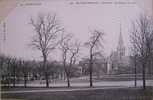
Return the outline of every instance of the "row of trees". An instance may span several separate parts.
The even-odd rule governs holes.
[[[133,25],[132,28],[134,29],[132,29],[130,37],[132,46],[131,47],[133,60],[135,68],[135,75],[136,75],[137,75],[137,69],[142,69],[143,81],[143,87],[145,90],[146,86],[146,69],[149,69],[149,67],[152,67],[153,63],[152,65],[153,59],[153,23],[151,18],[145,15],[140,15],[138,19],[131,24]],[[135,76],[135,87],[136,85],[136,76]]]
[[[49,68],[54,67],[47,64],[52,61],[48,61],[48,57],[54,52],[51,51],[58,49],[61,51],[62,64],[67,81],[67,86],[70,87],[70,81],[72,66],[73,66],[77,63],[79,56],[80,50],[82,46],[86,46],[87,47],[89,51],[88,55],[89,62],[88,62],[90,81],[90,87],[94,86],[93,85],[92,78],[93,74],[93,70],[94,58],[95,60],[97,54],[102,53],[103,49],[103,43],[104,33],[100,31],[96,30],[89,32],[92,34],[91,35],[88,41],[82,44],[77,39],[76,40],[72,34],[68,34],[65,30],[61,25],[56,14],[39,14],[36,18],[32,18],[30,19],[30,23],[33,27],[35,33],[30,44],[33,48],[40,51],[42,56],[43,60],[42,64],[40,64],[41,68],[41,74],[45,77],[46,83],[46,87],[49,87],[49,77],[51,73],[50,74]],[[133,22],[133,28],[131,32],[131,38],[130,36],[132,47],[132,55],[134,63],[135,68],[135,72],[136,74],[137,63],[141,61],[140,67],[142,67],[143,79],[143,86],[145,90],[145,79],[146,67],[151,65],[153,58],[153,24],[151,20],[147,17],[143,15],[138,20]],[[27,67],[28,66],[34,66],[23,60],[18,60],[15,58],[1,57],[1,66],[4,66],[5,63],[8,67],[7,71],[8,70],[12,70],[11,73],[5,72],[4,70],[4,73],[8,75],[5,76],[14,76],[13,83],[15,87],[15,78],[17,74],[16,73],[21,71],[17,71],[17,70],[20,65],[20,70],[22,66],[22,74],[24,78],[25,88],[26,86],[28,73],[32,70]],[[53,70],[54,73],[57,70]]]
[[[35,61],[25,60],[13,57],[3,56],[5,55],[0,55],[0,69],[1,83],[5,86],[10,87],[14,87],[18,84],[23,84],[25,88],[26,87],[28,86],[26,85],[32,81],[37,80],[44,80],[45,78],[43,70],[44,69],[43,62],[41,61]],[[65,72],[62,64],[56,61],[53,61],[49,62],[49,61],[46,63],[47,71],[50,83],[52,81],[56,81],[56,79],[61,79],[65,80],[67,78],[65,74],[63,73]],[[81,75],[76,67],[72,66],[70,71],[69,74],[69,78],[72,77],[77,77]],[[43,81],[39,82],[42,83]]]
[[[43,59],[43,71],[45,76],[46,82],[46,87],[49,87],[49,80],[47,70],[46,64],[48,61],[48,57],[50,53],[54,50],[58,48],[60,48],[60,49],[62,53],[62,60],[64,69],[67,79],[68,87],[70,87],[70,76],[71,68],[76,62],[79,55],[81,44],[78,40],[76,40],[72,34],[69,34],[65,32],[64,28],[62,28],[57,18],[56,14],[50,14],[46,15],[42,14],[39,14],[37,18],[31,18],[31,25],[32,25],[34,29],[36,34],[35,34],[31,44],[32,46],[33,47],[40,51],[42,51],[41,52]],[[94,54],[98,51],[95,52],[95,50],[101,46],[102,46],[101,40],[102,40],[104,34],[101,32],[97,30],[94,31],[90,33],[92,33],[90,38],[88,42],[84,43],[86,44],[90,51],[89,52],[90,57],[89,58],[90,79],[90,84],[91,88],[93,86],[92,84],[93,58]]]
[[[11,57],[7,57],[3,55],[1,55],[0,58],[1,75],[2,80],[1,78],[3,84],[7,84],[9,87],[12,83],[14,88],[17,81],[18,83],[20,79],[21,81],[21,77],[23,77],[24,85],[26,88],[27,80],[29,79],[27,79],[31,72],[32,74],[33,70],[33,63],[31,61],[27,61],[19,59],[19,60],[15,58]]]

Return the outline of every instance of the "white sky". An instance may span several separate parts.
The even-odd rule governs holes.
[[[105,49],[104,51],[106,55],[109,55],[112,50],[115,50],[118,42],[118,36],[120,31],[119,28],[121,22],[122,28],[122,33],[124,41],[125,46],[128,47],[125,49],[128,49],[129,43],[129,37],[130,27],[131,21],[135,19],[139,14],[139,13],[143,11],[139,5],[138,7],[138,2],[134,2],[137,4],[76,4],[70,5],[71,0],[63,1],[59,0],[59,1],[54,0],[52,1],[40,2],[41,4],[40,6],[38,2],[33,2],[36,4],[34,5],[28,5],[29,1],[27,2],[21,2],[8,16],[5,20],[5,21],[7,25],[7,33],[6,31],[7,38],[4,44],[1,40],[1,52],[3,52],[8,55],[20,57],[26,59],[40,59],[40,54],[37,50],[32,50],[28,45],[30,42],[31,38],[34,34],[33,28],[32,27],[29,23],[31,16],[35,18],[37,14],[41,12],[45,12],[48,13],[53,12],[57,13],[58,16],[61,23],[65,28],[68,32],[75,34],[76,37],[82,42],[84,42],[88,40],[89,36],[89,31],[92,30],[96,29],[103,30],[105,33],[105,41],[104,45]],[[55,54],[51,54],[51,58],[59,59],[60,57],[59,53],[55,52],[53,53]],[[88,53],[85,50],[83,51],[84,55]],[[108,1],[114,2],[117,0],[110,0]],[[1,26],[0,31],[2,33],[3,33],[2,28]],[[121,1],[125,1],[127,2],[128,0],[120,0]],[[99,2],[104,0],[96,0]],[[130,1],[135,1],[133,0],[129,0]],[[75,2],[74,0],[72,1]]]

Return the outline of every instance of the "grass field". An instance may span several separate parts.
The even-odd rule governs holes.
[[[62,92],[43,92],[31,93],[27,93],[9,94],[2,94],[2,100],[153,100],[153,88],[147,88],[145,91],[139,88],[130,88],[126,89],[106,89],[90,90],[80,91]],[[23,88],[22,90],[24,90]]]

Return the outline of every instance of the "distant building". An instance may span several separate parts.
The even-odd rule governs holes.
[[[105,57],[101,56],[102,57],[98,57],[94,58],[93,63],[93,75],[97,77],[98,78],[100,78],[100,76],[107,73],[107,59]],[[79,62],[80,67],[83,67],[81,68],[82,72],[82,75],[89,75],[89,59],[87,58],[83,59],[81,59],[83,60]]]
[[[122,35],[121,26],[120,27],[120,32],[119,36],[118,43],[116,51],[112,51],[110,57],[108,59],[108,66],[107,64],[108,69],[107,67],[108,71],[107,70],[108,74],[123,73],[125,73],[130,70],[126,70],[129,69],[130,65],[130,57],[126,55],[126,47],[125,47]]]

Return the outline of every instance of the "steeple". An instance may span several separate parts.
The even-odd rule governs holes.
[[[117,50],[118,54],[120,58],[121,59],[124,55],[125,57],[125,48],[123,39],[122,34],[121,23],[120,26],[120,31],[118,43]]]

